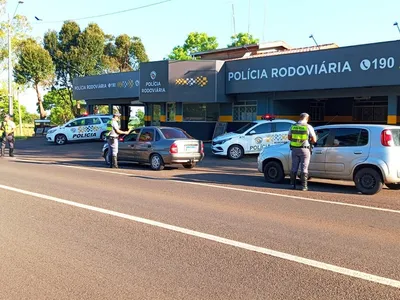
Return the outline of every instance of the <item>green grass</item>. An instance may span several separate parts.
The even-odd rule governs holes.
[[[15,140],[25,140],[29,138],[31,136],[15,136]]]

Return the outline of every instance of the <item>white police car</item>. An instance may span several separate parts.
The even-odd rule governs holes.
[[[268,115],[263,116],[262,120],[250,122],[238,130],[237,131],[228,133],[218,136],[212,140],[212,153],[216,155],[226,156],[230,159],[236,160],[241,158],[246,154],[255,154],[260,153],[263,148],[275,144],[279,144],[288,141],[288,132],[290,128],[295,122],[291,120],[283,119],[275,119],[275,117],[267,114]]]
[[[56,127],[49,130],[46,135],[47,142],[53,142],[59,145],[63,145],[69,141],[94,140],[96,139],[101,140],[105,140],[105,137],[107,129],[107,122],[113,117],[108,115],[91,115],[87,116],[76,118],[72,120],[61,126]]]

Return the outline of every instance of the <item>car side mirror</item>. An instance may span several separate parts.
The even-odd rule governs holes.
[[[255,132],[257,131],[253,130],[249,132],[249,135],[253,135],[257,133]]]

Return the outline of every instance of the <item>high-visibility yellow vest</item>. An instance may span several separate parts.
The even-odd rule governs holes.
[[[109,136],[112,130],[112,119],[110,119],[107,123],[106,132],[106,136]]]
[[[12,126],[10,126],[10,122],[5,122],[5,126],[4,127],[5,131],[7,134],[11,133]]]
[[[309,137],[308,132],[308,126],[306,125],[302,125],[294,124],[296,125],[292,125],[291,130],[292,138],[290,144],[290,146],[295,147],[301,147],[307,141]]]

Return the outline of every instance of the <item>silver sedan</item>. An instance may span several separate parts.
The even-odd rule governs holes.
[[[203,142],[192,137],[180,128],[168,127],[147,126],[134,129],[127,135],[120,137],[118,151],[118,161],[124,161],[141,163],[146,164],[150,164],[151,169],[156,170],[163,170],[165,165],[176,164],[180,164],[189,169],[195,167],[197,163],[201,161],[204,157],[204,147]],[[103,145],[102,154],[107,164],[109,164],[109,147],[107,143]]]

